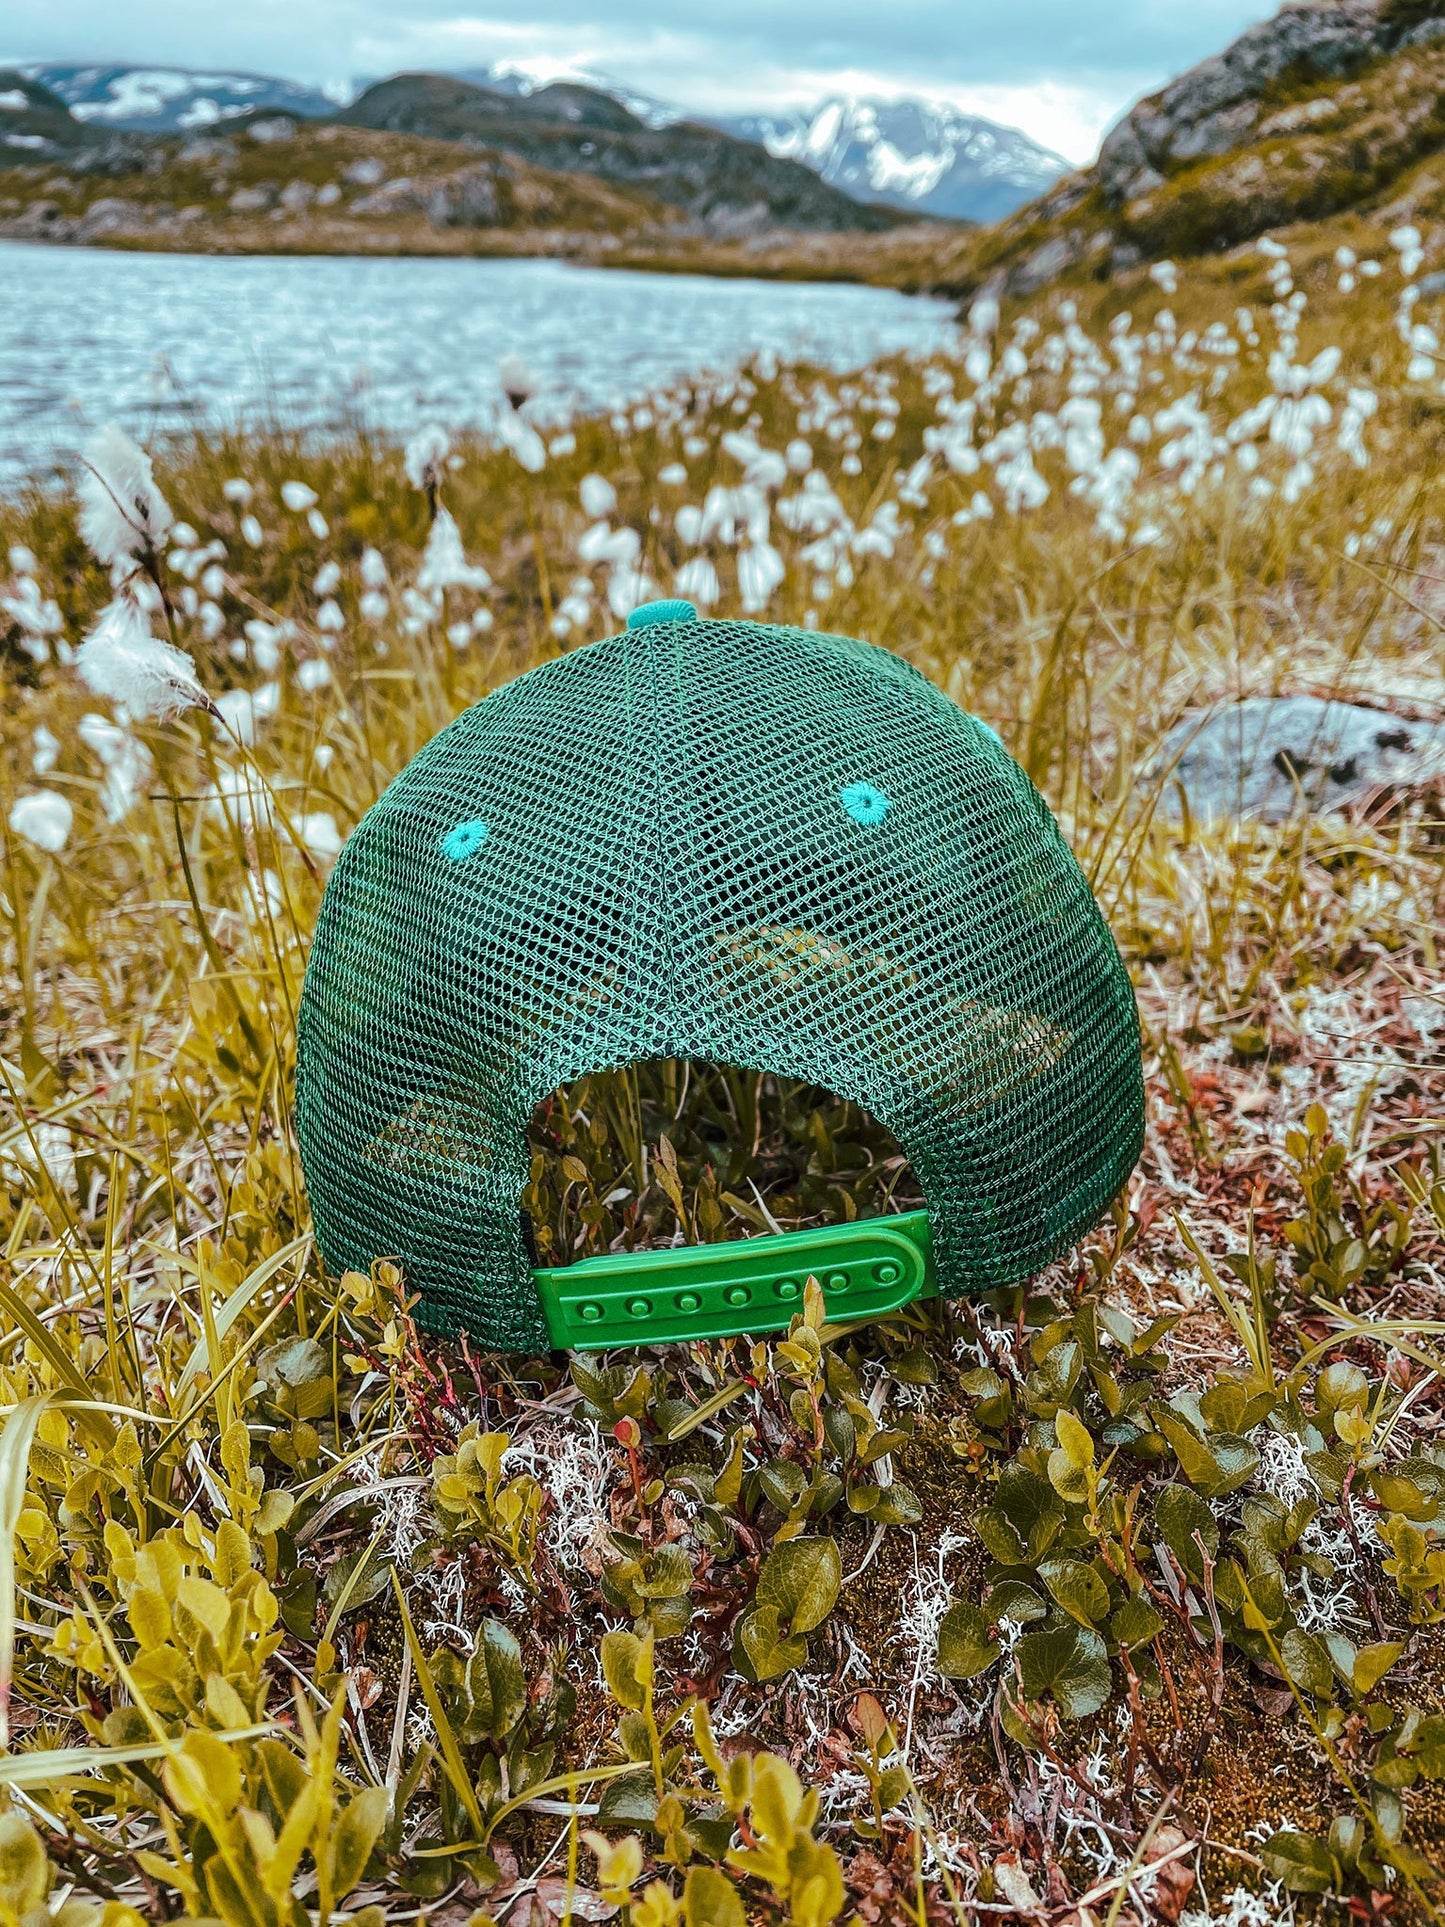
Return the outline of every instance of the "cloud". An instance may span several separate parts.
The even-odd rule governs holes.
[[[804,103],[840,88],[884,94],[927,93],[1017,125],[1075,160],[1085,159],[1105,127],[1137,96],[1226,44],[1246,25],[1271,11],[1269,0],[1110,0],[1108,5],[1061,0],[891,0],[728,0],[727,7],[682,14],[672,0],[504,0],[488,11],[447,0],[413,0],[402,9],[381,0],[256,0],[244,9],[197,9],[187,0],[130,0],[119,16],[112,0],[8,0],[5,31],[11,55],[26,59],[77,59],[260,69],[318,83],[410,67],[459,67],[505,59],[546,60],[561,70],[589,67],[700,111]]]

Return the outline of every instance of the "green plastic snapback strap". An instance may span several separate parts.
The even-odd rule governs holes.
[[[555,1349],[593,1350],[634,1344],[728,1337],[783,1329],[801,1307],[807,1278],[814,1276],[822,1288],[830,1322],[849,1322],[880,1317],[938,1292],[927,1211],[918,1211],[807,1230],[705,1245],[608,1254],[564,1267],[534,1270],[533,1275]]]

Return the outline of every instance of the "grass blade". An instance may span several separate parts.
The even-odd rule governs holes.
[[[10,1413],[0,1434],[0,1750],[9,1750],[9,1707],[13,1670],[16,1615],[14,1537],[26,1495],[29,1457],[38,1424],[53,1395],[43,1394],[25,1400]]]

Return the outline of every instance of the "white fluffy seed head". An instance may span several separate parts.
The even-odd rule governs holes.
[[[143,612],[130,596],[120,595],[105,608],[75,657],[77,671],[89,689],[123,706],[131,715],[163,717],[189,708],[212,706],[197,678],[192,657],[151,634]]]
[[[145,552],[160,550],[173,524],[173,513],[155,482],[150,457],[113,422],[86,443],[78,486],[81,533],[99,561],[112,569],[134,564]]]
[[[490,586],[491,579],[484,566],[468,564],[457,523],[447,509],[439,508],[431,530],[417,579],[417,587],[425,592],[442,591],[451,588],[468,588],[480,591]]]
[[[596,521],[610,517],[617,505],[616,488],[601,474],[590,473],[582,479],[579,490],[582,508],[591,520]]]
[[[73,811],[70,800],[55,790],[41,789],[21,796],[14,802],[8,817],[9,828],[14,834],[48,854],[59,854],[69,841],[73,822]]]
[[[430,423],[422,426],[409,439],[404,449],[403,464],[407,479],[417,489],[434,489],[440,483],[442,468],[451,449],[450,435],[440,424]]]
[[[537,377],[523,356],[516,352],[510,352],[501,358],[498,364],[498,377],[504,392],[514,409],[520,407],[537,392],[540,384]]]

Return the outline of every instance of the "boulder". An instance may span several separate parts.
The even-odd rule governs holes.
[[[1309,696],[1252,699],[1187,715],[1165,736],[1146,774],[1154,784],[1166,780],[1159,810],[1172,821],[1181,818],[1179,788],[1187,795],[1191,814],[1201,822],[1240,816],[1273,823],[1285,821],[1300,809],[1323,813],[1360,800],[1377,790],[1415,787],[1445,776],[1445,723],[1411,722],[1383,709]]]
[[[1006,284],[1009,294],[1022,298],[1035,293],[1075,264],[1082,257],[1086,238],[1071,230],[1051,237],[1009,271]]]
[[[446,177],[433,195],[428,210],[430,218],[438,225],[465,227],[484,227],[498,224],[504,217],[502,187],[512,176],[504,163],[488,160],[459,170]]]
[[[409,177],[398,177],[384,182],[373,191],[356,199],[351,205],[351,214],[365,218],[385,218],[403,214],[425,211],[427,190]]]
[[[172,210],[163,206],[149,206],[120,197],[103,197],[92,202],[80,219],[73,238],[86,243],[92,243],[118,234],[144,231],[157,219],[165,217]]]

